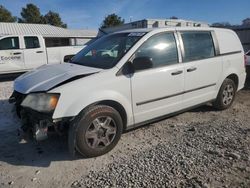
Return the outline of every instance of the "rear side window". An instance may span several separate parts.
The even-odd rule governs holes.
[[[150,38],[139,48],[135,54],[135,57],[148,57],[152,58],[153,63],[153,67],[159,67],[173,64],[178,63],[178,56],[176,43],[175,38],[173,33],[161,33],[156,35],[155,35]]]
[[[183,60],[185,62],[196,60],[206,59],[207,58],[214,57],[215,55],[215,51],[212,37],[210,32],[183,32],[181,34],[184,45],[184,49],[185,53],[182,55],[184,55]]]
[[[8,38],[3,38],[5,39],[0,40],[0,50],[16,49],[19,49],[19,41],[18,37],[6,37]]]
[[[30,37],[24,37],[24,38],[26,49],[39,48],[40,46],[39,42],[38,37],[34,37],[32,36]]]
[[[45,43],[46,47],[53,47],[66,46],[70,46],[70,39],[68,38],[45,38]]]

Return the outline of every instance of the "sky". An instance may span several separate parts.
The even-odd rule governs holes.
[[[175,16],[181,19],[185,19],[205,22],[209,23],[220,22],[228,22],[232,24],[241,24],[242,20],[250,16],[250,0],[0,0],[0,4],[7,8],[15,16],[20,17],[21,7],[25,7],[27,3],[32,3],[38,6],[42,14],[46,14],[50,10],[54,11],[59,13],[62,19],[68,26],[68,28],[77,29],[98,29],[100,26],[103,20],[108,14],[115,13],[121,17],[127,22],[150,18],[162,19],[172,17],[170,16]]]

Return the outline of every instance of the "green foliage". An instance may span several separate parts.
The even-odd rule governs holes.
[[[247,18],[243,20],[242,23],[243,26],[250,26],[250,18]]]
[[[111,14],[107,16],[106,16],[101,25],[101,28],[106,28],[114,26],[116,26],[124,24],[124,19],[123,19],[114,13],[112,14]]]
[[[170,19],[177,19],[179,18],[175,16],[171,16]]]
[[[225,28],[229,27],[239,26],[241,25],[232,25],[228,22],[216,22],[218,23],[214,23],[210,26],[215,27],[223,27],[221,28],[227,27]],[[241,26],[250,26],[250,18],[245,18],[247,19],[242,20],[242,22]]]
[[[16,22],[17,18],[12,16],[11,12],[7,10],[4,6],[0,5],[0,22]]]
[[[19,18],[18,21],[20,23],[43,23],[43,19],[41,14],[40,11],[40,10],[36,5],[32,4],[28,4],[27,3],[26,8],[22,8],[21,14],[22,18]]]
[[[67,28],[67,24],[63,23],[59,14],[55,12],[49,11],[44,17],[46,25],[47,24],[48,24],[60,27]]]
[[[41,15],[40,10],[36,5],[32,4],[27,4],[25,8],[22,8],[21,14],[22,18],[19,18],[18,21],[20,23],[31,23],[44,24],[48,24],[60,27],[66,28],[67,26],[67,24],[63,23],[59,14],[55,12],[51,11],[49,11],[45,16]]]

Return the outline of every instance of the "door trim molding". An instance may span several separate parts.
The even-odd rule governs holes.
[[[134,124],[127,127],[126,130],[127,131],[133,130],[144,125],[145,125],[157,122],[173,116],[180,114],[189,110],[194,109],[200,106],[207,104],[208,102],[212,102],[216,99],[211,99],[213,100],[209,100],[205,102],[192,106],[178,111],[171,113],[161,116],[148,120]]]
[[[169,95],[162,97],[157,98],[144,101],[136,103],[137,106],[143,105],[148,103],[155,102],[161,100],[162,100],[173,97],[181,95],[195,91],[203,89],[217,85],[215,84],[217,83],[212,83],[214,84],[211,84],[200,87],[194,89],[188,90],[181,92],[175,94]]]
[[[224,56],[236,54],[241,53],[243,52],[239,50],[240,51],[235,51],[224,53],[222,53],[216,56]]]

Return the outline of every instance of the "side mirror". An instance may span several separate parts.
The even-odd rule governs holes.
[[[138,57],[134,59],[132,65],[133,63],[133,67],[135,71],[138,70],[143,70],[148,69],[153,67],[153,63],[152,58],[148,57],[144,56],[146,57]]]
[[[67,63],[71,61],[71,59],[75,56],[73,55],[66,55],[64,58],[64,62]]]

